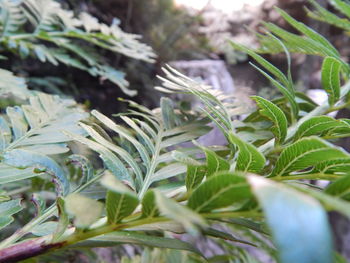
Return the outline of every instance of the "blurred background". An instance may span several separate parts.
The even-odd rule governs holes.
[[[159,83],[155,75],[162,74],[161,67],[166,64],[170,64],[191,77],[202,79],[210,84],[236,94],[241,94],[243,98],[249,95],[258,93],[268,98],[274,97],[276,90],[269,88],[269,83],[254,69],[248,63],[248,58],[244,54],[237,52],[227,43],[229,39],[253,47],[257,46],[253,31],[260,31],[260,21],[270,21],[290,30],[272,7],[277,6],[283,9],[297,19],[313,27],[333,42],[345,58],[349,56],[349,47],[341,44],[346,36],[341,31],[306,17],[303,7],[308,5],[307,1],[299,0],[164,0],[60,0],[63,5],[78,12],[87,12],[95,16],[102,22],[109,24],[116,18],[122,29],[127,32],[142,35],[141,41],[147,44],[153,48],[157,56],[155,63],[147,63],[116,54],[103,53],[111,66],[126,73],[131,88],[138,90],[138,97],[131,98],[149,107],[154,107],[158,105],[160,94],[152,88]],[[46,63],[44,68],[38,60],[22,60],[14,56],[6,61],[2,61],[0,66],[11,69],[19,75],[30,76],[31,85],[52,93],[70,94],[90,108],[95,108],[107,114],[117,113],[124,110],[124,104],[118,102],[117,97],[126,97],[115,84],[101,79],[96,79],[85,72],[64,66],[56,67]],[[321,59],[316,57],[310,57],[303,55],[293,55],[293,78],[301,91],[320,88],[320,75]],[[283,55],[271,55],[266,57],[282,69],[286,68],[286,61]],[[322,6],[329,8],[326,0],[317,0]],[[39,83],[44,76],[47,83]]]

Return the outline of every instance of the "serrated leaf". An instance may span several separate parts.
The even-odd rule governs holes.
[[[350,159],[348,158],[344,159],[340,158],[342,159],[337,159],[326,161],[321,162],[316,165],[312,171],[313,173],[330,174],[349,174],[350,172]]]
[[[93,223],[102,215],[103,209],[103,204],[97,201],[76,193],[74,193],[67,196],[64,200],[64,204],[65,210],[70,216],[74,218],[74,225],[78,228],[84,229],[89,227]]]
[[[135,193],[133,192],[126,186],[115,178],[112,174],[107,174],[101,179],[101,184],[108,189],[106,199],[107,221],[112,224],[118,223],[124,218],[132,214],[135,209],[139,203],[139,201]]]
[[[240,171],[249,172],[255,172],[257,173],[261,171],[261,170],[265,165],[266,160],[263,154],[253,145],[242,140],[237,136],[230,132],[229,137],[229,142],[236,146],[238,149],[238,155],[237,159],[236,170]]]
[[[230,169],[230,165],[228,161],[227,161],[223,158],[219,156],[213,151],[205,147],[201,147],[201,149],[205,152],[207,163],[207,171],[206,176],[209,177],[216,173],[220,171],[227,171]]]
[[[200,184],[207,173],[207,166],[203,165],[187,165],[187,172],[185,180],[186,187],[188,192],[190,192],[194,189]]]
[[[328,263],[332,262],[332,236],[326,213],[318,201],[309,196],[287,187],[259,176],[249,175],[248,180],[263,209],[266,216],[268,225],[271,230],[273,238],[278,249],[280,261],[286,263],[309,263],[313,262]]]
[[[309,136],[316,135],[322,136],[332,132],[334,130],[338,128],[349,129],[350,132],[350,126],[340,120],[337,120],[331,117],[327,116],[314,116],[316,117],[312,117],[304,122],[299,126],[297,131],[295,135],[295,139],[299,139],[300,138]]]
[[[232,205],[248,198],[251,196],[248,186],[244,177],[238,175],[233,173],[221,173],[211,177],[204,182],[195,189],[189,198],[188,202],[188,206],[192,209],[198,212],[209,212],[215,209],[226,207]]]
[[[271,130],[274,134],[276,138],[275,142],[278,144],[283,143],[285,139],[287,134],[288,122],[286,117],[282,110],[277,106],[273,103],[261,97],[257,96],[250,97],[255,100],[260,108],[261,108],[260,113],[261,114],[271,120],[274,125],[271,129]]]
[[[346,175],[342,177],[333,182],[326,187],[325,192],[327,194],[341,198],[348,201],[350,200],[350,175]]]
[[[299,171],[316,165],[321,162],[327,160],[331,160],[341,158],[349,158],[348,154],[340,148],[335,147],[332,145],[316,137],[310,137],[306,138],[303,138],[285,148],[281,153],[271,174],[271,176],[280,176],[287,175],[291,172],[295,171]]]
[[[322,87],[324,88],[328,95],[328,101],[330,106],[334,105],[339,99],[340,97],[340,73],[342,64],[341,63],[338,59],[331,57],[326,57],[323,62],[322,66],[321,75]]]
[[[159,215],[159,211],[157,207],[155,194],[153,190],[148,190],[144,196],[142,200],[142,217],[149,218],[156,217]]]

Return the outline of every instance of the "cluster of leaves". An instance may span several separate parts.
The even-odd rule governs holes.
[[[128,100],[131,111],[117,115],[125,127],[97,111],[92,111],[90,118],[74,106],[74,102],[39,93],[29,97],[27,105],[7,108],[6,113],[0,120],[0,143],[1,149],[0,180],[1,184],[0,225],[6,238],[0,243],[0,261],[10,262],[46,253],[41,260],[52,260],[62,248],[67,249],[114,246],[127,243],[162,248],[154,250],[145,249],[142,254],[126,262],[203,262],[205,256],[209,262],[260,262],[247,253],[247,246],[257,247],[275,260],[282,262],[321,263],[344,262],[342,256],[334,252],[331,228],[328,222],[327,211],[336,211],[350,218],[349,192],[350,180],[350,153],[333,144],[336,139],[350,136],[350,119],[334,119],[326,114],[348,107],[350,86],[348,81],[349,65],[341,59],[334,47],[319,34],[280,11],[281,15],[305,36],[293,35],[270,24],[265,25],[270,32],[260,37],[266,45],[285,51],[290,65],[289,52],[314,52],[325,57],[322,67],[322,82],[329,100],[320,106],[304,94],[296,92],[289,69],[286,75],[254,51],[232,42],[233,47],[248,53],[259,65],[254,65],[282,93],[281,97],[271,101],[254,95],[258,109],[241,121],[234,120],[237,109],[232,97],[194,81],[170,68],[164,69],[163,85],[157,89],[167,93],[190,93],[201,99],[202,107],[199,111],[175,106],[171,99],[163,98],[159,109],[151,110]],[[189,243],[177,238],[182,233],[213,238],[227,252],[219,256],[210,257]],[[210,131],[209,122],[214,123],[226,137],[228,145],[204,147],[195,140]],[[73,141],[87,147],[99,155],[104,166],[95,170],[87,158],[76,154],[68,156],[69,145],[72,151]],[[10,233],[13,225],[20,223],[14,219],[31,208],[36,214],[17,231]],[[331,182],[326,188],[315,187],[304,180],[327,180]],[[24,88],[22,82],[7,72],[7,77],[19,92]],[[34,192],[32,199],[34,208],[27,202],[21,203],[21,199],[29,189]],[[81,168],[71,171],[62,162],[62,157],[68,157],[68,163],[76,164]],[[340,1],[332,1],[337,5],[349,6]],[[52,188],[56,194],[49,203]],[[55,182],[47,186],[48,176]],[[187,252],[171,251],[166,249],[182,250]]]
[[[103,49],[137,59],[152,62],[155,56],[151,48],[143,43],[139,42],[139,36],[123,32],[118,25],[117,19],[110,25],[101,23],[94,17],[87,13],[83,12],[75,16],[73,11],[64,9],[59,2],[52,0],[4,0],[0,2],[0,44],[2,53],[8,51],[20,56],[23,59],[30,57],[36,58],[42,62],[47,62],[57,66],[61,64],[76,68],[83,70],[96,77],[100,77],[103,80],[108,80],[119,86],[125,94],[132,96],[137,92],[128,88],[128,82],[125,78],[124,73],[115,69],[107,64],[105,59],[100,55],[99,49]],[[2,55],[2,59],[7,58]]]

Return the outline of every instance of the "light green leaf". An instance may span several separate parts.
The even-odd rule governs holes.
[[[4,184],[18,181],[34,177],[39,175],[39,174],[34,172],[32,167],[21,169],[7,165],[1,162],[0,167],[0,185]]]
[[[1,202],[0,205],[0,215],[3,216],[10,216],[16,213],[17,213],[23,209],[21,205],[21,199],[16,199],[14,200],[13,200],[5,202]]]
[[[303,138],[292,144],[284,149],[277,160],[276,164],[270,176],[282,176],[294,171],[298,171],[314,166],[323,161],[336,159],[341,158],[349,158],[348,154],[340,148],[338,148],[316,137],[310,137],[306,138]]]
[[[155,194],[153,190],[148,190],[142,200],[142,217],[149,218],[156,217],[159,215],[159,211],[157,207]]]
[[[175,127],[176,126],[175,122],[175,118],[174,109],[172,102],[169,98],[162,97],[160,103],[160,104],[162,115],[163,122],[166,129],[171,129]]]
[[[266,216],[268,225],[271,230],[273,238],[278,249],[280,261],[284,263],[309,263],[313,262],[326,263],[332,262],[332,236],[330,227],[328,221],[327,214],[322,207],[316,200],[309,196],[292,189],[259,176],[249,175],[248,180],[263,209]]]
[[[261,108],[260,113],[261,114],[266,117],[273,122],[274,126],[271,129],[276,138],[275,142],[278,144],[283,143],[285,139],[287,134],[288,122],[286,117],[282,110],[277,106],[273,103],[261,97],[257,96],[250,97],[253,99],[257,102],[257,105]]]
[[[249,172],[260,172],[261,170],[265,165],[266,160],[263,154],[253,145],[242,140],[237,136],[230,132],[229,137],[229,142],[236,146],[238,149],[238,155],[237,159],[236,170],[240,171]]]
[[[103,204],[97,201],[76,193],[74,193],[67,196],[64,200],[65,211],[74,218],[74,225],[78,228],[84,229],[89,227],[93,223],[99,219],[102,214],[103,210]]]
[[[334,47],[326,38],[319,34],[311,28],[300,22],[299,22],[293,18],[284,11],[278,8],[276,8],[276,9],[281,16],[291,25],[300,32],[304,34],[306,36],[318,43],[322,44],[325,48],[329,49],[330,51],[334,53],[334,56],[339,57],[340,55],[339,53]]]
[[[173,200],[166,197],[160,192],[154,190],[156,198],[156,203],[161,215],[162,215],[177,222],[182,224],[187,231],[191,233],[197,233],[196,226],[203,226],[205,223],[203,218],[195,212]]]
[[[209,177],[216,173],[220,171],[226,171],[230,170],[230,166],[229,162],[219,156],[213,151],[205,147],[201,147],[201,149],[205,152],[207,163],[207,171],[206,176]]]
[[[0,202],[0,229],[1,229],[12,223],[14,220],[14,218],[12,216],[12,215],[17,213],[23,209],[20,202],[21,202],[21,199],[15,199],[17,200],[13,200],[4,202]]]
[[[187,165],[187,172],[185,181],[186,185],[187,191],[190,192],[196,188],[202,181],[205,176],[206,176],[207,172],[207,166],[203,165]]]
[[[322,85],[328,95],[328,101],[330,106],[334,105],[339,99],[340,97],[340,79],[341,63],[338,59],[331,57],[326,57],[323,62],[322,67],[321,75]]]
[[[107,174],[101,179],[101,184],[108,189],[106,198],[106,202],[107,218],[109,223],[118,223],[124,218],[130,215],[135,209],[139,203],[139,201],[135,193],[132,192],[129,188],[119,181],[111,174]]]
[[[58,183],[59,183],[58,192],[66,195],[69,191],[70,185],[65,173],[59,165],[52,159],[44,155],[29,151],[20,149],[15,149],[10,151],[5,152],[3,162],[8,165],[17,167],[18,168],[27,168],[29,167],[36,168],[47,173],[56,178]]]
[[[251,195],[249,188],[244,177],[238,175],[233,173],[221,173],[217,175],[214,175],[208,179],[203,183],[196,188],[191,195],[188,201],[188,206],[192,209],[198,212],[209,212],[215,209],[226,207],[234,204],[246,199],[250,197]]]
[[[31,233],[36,236],[44,236],[49,235],[53,233],[57,227],[58,223],[53,221],[50,221],[37,225],[33,228],[31,229]]]

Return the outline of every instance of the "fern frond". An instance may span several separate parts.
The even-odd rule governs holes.
[[[99,77],[103,80],[108,80],[114,83],[120,87],[124,93],[131,96],[136,95],[136,91],[129,89],[123,73],[109,66],[99,54],[97,49],[101,48],[115,53],[119,53],[129,57],[150,62],[154,61],[155,55],[150,47],[140,42],[138,35],[129,34],[124,32],[120,29],[116,20],[109,26],[100,22],[95,18],[86,13],[82,13],[78,16],[74,15],[73,11],[63,9],[59,2],[52,0],[25,0],[21,1],[3,0],[0,4],[1,13],[0,22],[2,37],[0,37],[0,45],[12,52],[17,53],[23,58],[30,56],[36,57],[43,62],[48,62],[56,66],[62,64],[80,69],[88,72],[93,76]],[[53,46],[46,45],[48,42]],[[85,41],[85,45],[80,44]]]
[[[12,72],[2,69],[0,69],[0,96],[2,96],[10,93],[17,97],[21,99],[25,99],[29,97],[32,93],[27,89],[27,85],[26,84],[25,79],[24,79],[20,77],[16,77]]]
[[[196,118],[195,120],[184,118],[175,110],[164,109],[170,105],[167,103],[162,103],[163,107],[159,110],[146,110],[142,107],[132,102],[132,106],[137,107],[137,111],[132,111],[128,114],[120,116],[121,120],[129,127],[127,128],[123,127],[104,115],[97,111],[92,111],[92,115],[104,126],[118,136],[120,143],[116,144],[104,137],[97,129],[92,126],[81,123],[81,125],[91,138],[85,138],[71,132],[67,132],[68,136],[86,145],[99,154],[105,165],[115,176],[124,181],[129,185],[142,197],[150,186],[153,183],[186,173],[186,165],[176,162],[171,154],[179,144],[195,139],[207,133],[211,129],[205,125],[208,121],[206,118]],[[174,119],[173,124],[169,123],[169,119]]]
[[[65,153],[69,151],[67,144],[71,139],[62,132],[64,130],[84,135],[84,131],[78,124],[78,122],[85,119],[88,115],[77,107],[74,101],[40,93],[36,96],[29,97],[29,104],[20,106],[10,107],[6,108],[6,115],[0,117],[0,152],[1,158],[0,167],[0,180],[1,184],[9,183],[36,176],[44,171],[56,177],[61,184],[62,192],[67,193],[69,187],[68,182],[62,169],[50,156]]]

